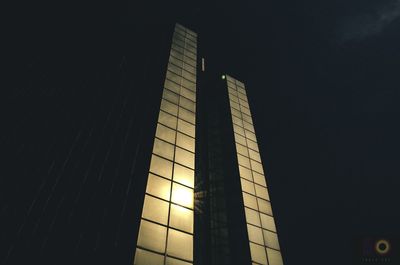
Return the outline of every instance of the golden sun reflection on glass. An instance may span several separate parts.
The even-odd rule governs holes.
[[[174,183],[173,185],[172,196],[171,201],[178,204],[189,208],[193,208],[193,190],[184,186]]]

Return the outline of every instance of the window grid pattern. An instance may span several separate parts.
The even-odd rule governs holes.
[[[252,119],[245,88],[243,83],[229,76],[226,76],[232,121],[234,130],[234,134],[240,177],[249,241],[250,252],[253,264],[270,265],[282,265],[283,263],[281,254],[268,191],[263,169]]]
[[[138,238],[134,264],[141,265],[193,264],[194,204],[195,135],[196,87],[196,60],[197,34],[180,25],[176,24],[173,36],[168,66],[164,86],[150,166]]]

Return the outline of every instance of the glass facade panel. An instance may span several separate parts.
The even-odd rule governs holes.
[[[173,129],[175,129],[177,125],[177,119],[176,117],[169,114],[163,111],[160,111],[159,116],[159,117],[158,121],[162,124],[167,126]]]
[[[169,200],[170,197],[171,181],[165,179],[154,175],[153,174],[149,174],[148,179],[146,190],[147,193],[165,200]]]
[[[134,265],[146,265],[150,264],[155,265],[163,265],[164,263],[164,255],[157,254],[152,252],[137,248],[136,251],[134,263]]]
[[[195,124],[195,117],[194,113],[185,109],[181,107],[179,107],[179,113],[178,117],[193,124]]]
[[[266,181],[264,175],[262,175],[254,171],[253,170],[253,174],[254,182],[262,186],[266,186],[264,187],[268,186],[266,185]]]
[[[236,144],[236,149],[238,153],[244,156],[247,156],[248,158],[248,154],[247,147],[244,146],[239,144]]]
[[[167,257],[166,260],[166,265],[191,265],[192,263],[187,262],[180,260],[169,257]]]
[[[268,193],[267,188],[256,184],[255,185],[256,196],[266,200],[269,200],[269,196]]]
[[[163,99],[161,103],[161,110],[162,110],[172,115],[177,116],[178,110],[178,106],[170,102]]]
[[[280,249],[277,235],[276,233],[265,230],[263,230],[266,246],[274,249],[278,250]]]
[[[240,178],[241,183],[242,191],[244,191],[253,195],[255,195],[254,183],[253,185],[253,183],[242,178]]]
[[[248,207],[253,209],[258,210],[257,204],[256,197],[248,194],[247,193],[243,193],[243,197],[244,205]]]
[[[193,211],[183,207],[176,205],[171,204],[170,217],[170,221],[169,225],[174,228],[190,233],[193,233]]]
[[[260,163],[261,163],[261,159],[259,153],[255,151],[254,151],[251,149],[249,149],[249,154],[250,158]]]
[[[250,181],[253,181],[251,170],[239,165],[239,169],[240,175],[241,177],[246,179]]]
[[[239,165],[243,166],[247,168],[250,168],[250,160],[246,157],[239,154],[237,154],[238,161]]]
[[[175,156],[175,161],[187,167],[194,169],[194,153],[187,151],[178,147],[176,147]]]
[[[173,180],[182,184],[189,187],[194,188],[194,171],[186,167],[182,166],[178,164],[175,164],[174,167],[174,173]]]
[[[192,137],[195,137],[195,126],[187,122],[180,119],[178,119],[178,131],[182,132]]]
[[[167,89],[164,89],[163,96],[163,98],[175,104],[178,104],[179,100],[179,95]]]
[[[153,153],[159,156],[172,160],[174,155],[174,147],[173,145],[159,139],[155,138],[153,149]]]
[[[188,150],[192,152],[196,151],[195,150],[195,139],[191,137],[184,134],[178,132],[177,135],[177,139],[176,143],[178,146]]]
[[[280,251],[275,250],[268,248],[267,247],[268,258],[269,264],[272,265],[283,265],[283,262],[282,257]]]
[[[143,208],[142,217],[147,219],[153,221],[166,225],[167,224],[169,208],[169,203],[168,203],[164,201],[147,195],[145,195],[144,205]]]
[[[193,189],[180,185],[176,183],[173,183],[173,185],[171,201],[182,206],[193,209]]]
[[[173,144],[175,143],[175,134],[176,134],[175,130],[169,128],[163,125],[159,124],[157,124],[156,135],[156,137],[163,140]]]
[[[272,216],[272,210],[270,202],[262,199],[257,198],[258,206],[259,206],[259,210],[264,213]]]
[[[266,215],[261,213],[260,215],[262,227],[265,229],[276,232],[276,229],[274,220],[272,216]]]
[[[189,234],[178,231],[173,229],[169,229],[168,232],[168,238],[167,255],[168,255],[179,258],[189,261],[193,261],[193,236]]]
[[[251,225],[248,224],[247,227],[249,238],[250,241],[261,245],[264,245],[263,235],[262,233],[262,229],[258,227]]]
[[[150,170],[150,172],[170,179],[172,175],[172,162],[160,157],[153,155],[151,159]]]
[[[167,228],[161,225],[156,224],[145,220],[141,220],[137,244],[138,246],[158,252],[163,253],[165,250],[166,238],[167,232]]]
[[[261,226],[260,221],[259,212],[252,209],[245,207],[245,209],[246,221],[250,224],[252,224],[260,227]]]
[[[261,246],[253,243],[250,243],[250,250],[252,261],[256,262],[260,264],[266,265],[268,264],[267,261],[266,252],[264,248],[264,247]]]
[[[193,112],[195,112],[196,108],[195,102],[192,101],[184,97],[180,97],[180,106],[184,108]]]

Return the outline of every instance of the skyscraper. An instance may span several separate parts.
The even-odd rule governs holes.
[[[147,180],[135,254],[134,265],[189,264],[246,264],[279,265],[283,264],[266,181],[244,84],[228,75],[224,75],[217,80],[214,73],[207,74],[204,57],[197,65],[197,34],[177,23],[173,35],[165,80]],[[195,78],[199,71],[198,82]],[[198,93],[199,100],[195,101]],[[198,118],[196,123],[196,109]]]

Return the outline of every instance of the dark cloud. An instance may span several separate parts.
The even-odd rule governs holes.
[[[338,29],[338,41],[342,43],[349,41],[356,40],[362,40],[371,36],[379,34],[383,29],[389,25],[394,21],[400,16],[400,0],[395,0],[383,5],[378,6],[371,12],[366,12],[350,17],[343,19]]]

